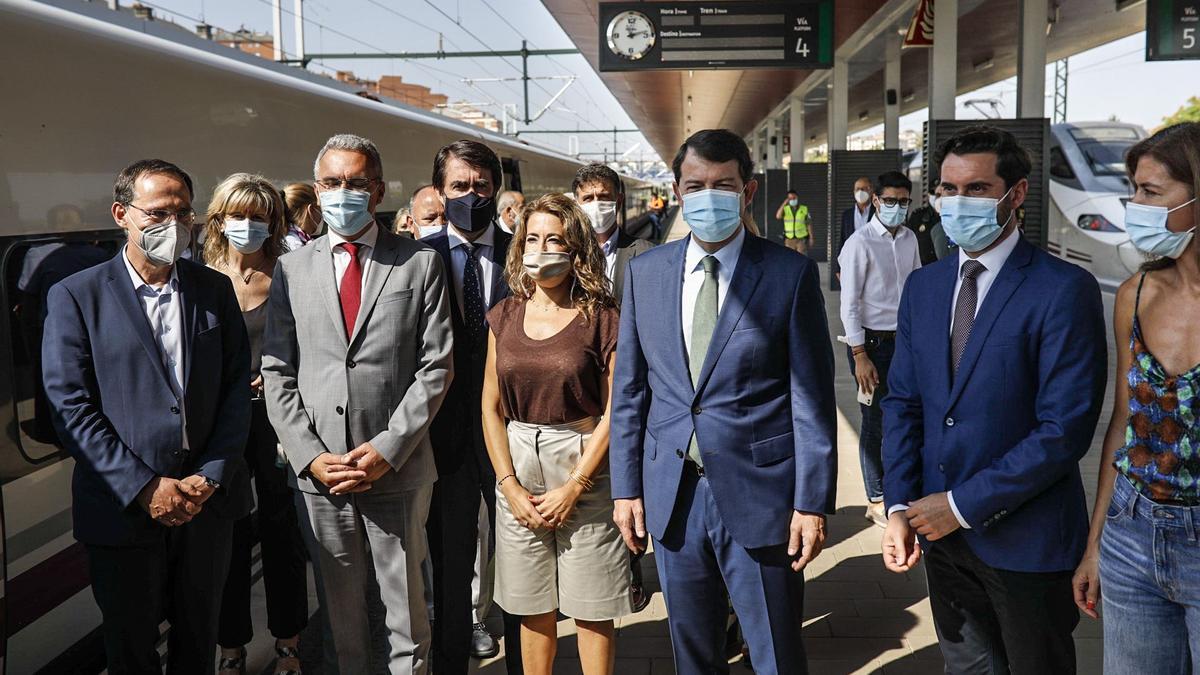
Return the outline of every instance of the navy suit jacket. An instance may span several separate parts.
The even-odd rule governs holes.
[[[682,331],[681,300],[687,238],[655,248],[631,259],[626,275],[614,376],[610,462],[613,499],[644,497],[649,534],[660,540],[672,518],[690,438],[694,429],[704,458],[706,474],[724,524],[741,547],[755,548],[786,543],[792,510],[832,513],[835,504],[836,458],[833,359],[816,263],[768,240],[747,234],[696,388],[692,384]]]
[[[203,506],[226,518],[238,518],[250,511],[249,479],[243,458],[250,424],[250,355],[245,326],[231,283],[225,275],[184,259],[176,262],[184,330],[184,397],[190,452],[182,451],[178,406],[148,322],[127,271],[121,251],[109,261],[73,275],[50,288],[43,346],[44,382],[59,437],[76,462],[73,479],[74,536],[82,543],[111,546],[137,545],[153,541],[167,530],[153,521],[135,501],[140,490],[157,475],[179,479],[199,472],[222,486]]]
[[[1107,376],[1106,334],[1099,285],[1089,273],[1032,246],[1022,238],[993,282],[979,309],[957,373],[952,375],[950,355],[951,307],[959,268],[957,254],[916,271],[908,278],[899,309],[897,339],[884,402],[884,490],[887,507],[948,490],[970,529],[960,530],[974,553],[991,567],[1022,572],[1073,571],[1082,556],[1088,531],[1088,515],[1078,462],[1088,452],[1100,413]]]
[[[488,476],[494,473],[483,440],[481,418],[481,399],[487,351],[486,333],[482,344],[473,349],[468,338],[454,287],[449,241],[446,226],[443,231],[420,241],[435,250],[442,259],[447,277],[455,349],[453,354],[455,375],[439,410],[430,427],[430,435],[439,476],[454,474],[468,458],[478,463],[482,475]],[[503,272],[512,236],[493,224],[494,234],[491,259],[500,269],[492,285],[489,309],[511,294]]]

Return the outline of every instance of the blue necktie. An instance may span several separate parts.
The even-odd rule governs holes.
[[[475,246],[470,243],[463,244],[467,257],[463,274],[463,317],[467,332],[472,342],[477,344],[482,337],[485,318],[485,310],[483,296],[481,288],[479,264]]]

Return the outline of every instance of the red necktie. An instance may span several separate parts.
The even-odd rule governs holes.
[[[342,247],[350,256],[350,260],[341,280],[339,292],[341,307],[348,341],[352,337],[361,303],[362,267],[357,255],[360,244],[343,242]]]

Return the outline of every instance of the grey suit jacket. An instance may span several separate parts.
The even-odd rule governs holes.
[[[435,481],[437,476],[428,429],[453,377],[452,336],[449,301],[442,261],[431,248],[380,229],[363,290],[357,323],[348,341],[344,327],[329,238],[324,236],[280,258],[271,287],[261,366],[269,415],[302,491],[323,494],[327,489],[306,472],[310,463],[323,452],[342,454],[368,441],[394,469],[373,485],[372,492],[410,489]]]

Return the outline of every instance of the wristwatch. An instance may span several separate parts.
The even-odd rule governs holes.
[[[205,479],[205,484],[209,487],[213,488],[214,490],[220,488],[220,484],[216,481],[211,478],[206,476]]]

